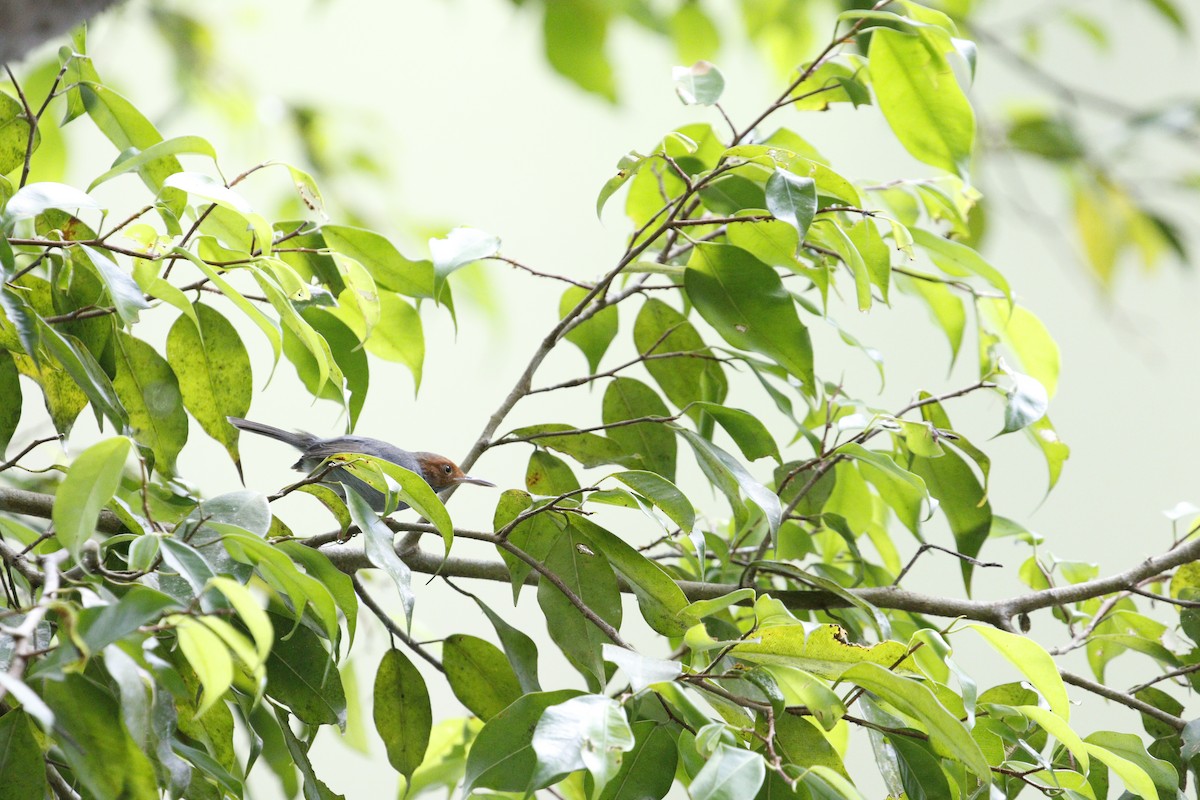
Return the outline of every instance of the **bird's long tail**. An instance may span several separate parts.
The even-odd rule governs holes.
[[[300,450],[304,450],[311,446],[318,439],[314,435],[301,431],[288,431],[265,424],[236,417],[230,416],[226,419],[236,427],[243,430],[268,437],[288,444]]]

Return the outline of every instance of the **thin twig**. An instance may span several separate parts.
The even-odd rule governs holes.
[[[936,544],[926,543],[920,546],[914,555],[897,576],[891,585],[898,586],[901,580],[911,569],[922,555],[929,550],[936,550],[953,556],[974,566],[983,567],[1003,567],[1001,563],[981,561],[954,550]]]
[[[351,581],[355,591],[362,601],[373,613],[391,634],[402,641],[406,646],[441,672],[445,673],[445,669],[442,663],[408,635],[400,626],[396,624],[382,607],[373,598],[356,575],[351,575]]]

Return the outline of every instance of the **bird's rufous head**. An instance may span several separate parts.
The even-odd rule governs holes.
[[[449,459],[443,456],[426,452],[418,452],[415,456],[419,464],[425,480],[437,492],[442,492],[460,484],[467,483],[490,487],[495,487],[494,483],[465,474],[459,466]]]

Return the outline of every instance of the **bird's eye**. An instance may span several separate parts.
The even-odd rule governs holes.
[[[443,466],[443,472],[447,475],[451,475],[453,471],[452,465],[447,464]]]

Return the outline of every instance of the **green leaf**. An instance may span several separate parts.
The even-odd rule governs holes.
[[[428,241],[434,267],[435,297],[440,298],[443,286],[447,277],[453,272],[476,261],[496,255],[500,247],[500,239],[496,236],[473,228],[460,227],[452,229],[444,239],[433,238]]]
[[[1009,370],[1007,374],[1013,382],[1013,386],[1006,394],[1005,421],[1001,434],[1011,432],[1025,428],[1043,418],[1048,408],[1048,396],[1044,386],[1035,379],[1026,375]]]
[[[611,428],[607,431],[608,438],[622,447],[626,454],[621,463],[637,464],[670,480],[675,476],[677,445],[674,432],[662,422],[646,422],[631,425]],[[669,409],[652,388],[636,379],[617,377],[610,382],[605,391],[602,407],[602,422],[607,425],[641,417],[657,417],[665,419],[670,416]]]
[[[769,456],[780,462],[781,458],[778,446],[769,431],[758,417],[746,411],[714,403],[699,401],[692,406],[701,409],[715,420],[729,435],[747,460],[752,461]]]
[[[666,636],[678,636],[685,632],[687,626],[680,622],[679,614],[688,604],[687,597],[665,570],[618,536],[585,518],[572,520],[571,525],[583,531],[592,546],[600,550],[614,569],[624,577],[637,598],[642,614],[652,629]]]
[[[254,233],[256,247],[264,256],[270,254],[274,236],[273,228],[265,217],[254,210],[250,203],[237,193],[218,180],[202,173],[186,172],[176,172],[165,179],[162,185],[185,192],[192,197],[207,201],[235,213],[245,220]]]
[[[538,652],[536,644],[529,636],[506,621],[479,598],[473,595],[472,597],[491,622],[501,642],[520,685],[521,691],[525,693],[541,691],[538,675]]]
[[[640,155],[634,151],[622,157],[618,163],[617,174],[604,183],[598,195],[596,203],[596,211],[597,219],[601,218],[603,209],[608,200],[632,177],[637,174],[644,165],[648,162],[647,158]]]
[[[1042,418],[1025,428],[1025,432],[1030,439],[1042,452],[1047,463],[1048,473],[1048,491],[1054,488],[1061,474],[1064,463],[1070,456],[1070,447],[1060,439],[1048,416]]]
[[[113,384],[115,390],[129,414],[129,420],[135,440],[153,450],[155,466],[163,475],[174,475],[176,458],[187,440],[188,425],[177,378],[167,362],[150,345],[123,332],[118,332],[115,338],[117,369]]]
[[[84,245],[80,245],[77,252],[82,253],[84,258],[74,258],[72,262],[88,264],[103,283],[119,317],[128,326],[138,321],[138,312],[149,308],[137,283],[114,262],[100,251]]]
[[[945,709],[930,690],[916,680],[903,677],[876,663],[864,662],[846,671],[842,678],[874,693],[906,714],[920,721],[925,728],[935,749],[942,755],[961,762],[986,784],[991,780],[990,767],[979,746],[960,721]]]
[[[14,798],[40,798],[45,796],[47,791],[46,771],[40,747],[34,737],[27,714],[18,709],[8,711],[0,720],[0,785]],[[0,149],[3,145],[4,128],[0,127]]]
[[[166,347],[168,361],[178,379],[183,404],[208,435],[224,446],[236,465],[240,465],[237,430],[227,420],[227,416],[244,417],[249,411],[253,385],[251,366],[248,354],[236,330],[221,313],[209,305],[198,303],[193,306],[194,321],[181,315],[168,332]]]
[[[82,544],[92,537],[101,512],[117,491],[130,449],[130,441],[124,437],[113,437],[91,446],[76,458],[56,491],[52,517],[58,540],[78,559]]]
[[[985,490],[966,460],[951,449],[944,448],[943,456],[935,458],[912,457],[911,470],[922,479],[931,496],[939,502],[939,508],[945,515],[954,537],[957,551],[969,557],[977,557],[991,530],[993,515]],[[974,565],[964,561],[960,565],[966,590],[970,592]]]
[[[697,244],[685,272],[686,291],[700,313],[734,347],[756,351],[774,360],[802,382],[810,394],[815,386],[812,345],[807,330],[799,320],[793,302],[775,271],[745,251],[730,245]]]
[[[1099,761],[1115,773],[1121,779],[1129,793],[1138,797],[1151,799],[1159,797],[1153,780],[1142,767],[1114,753],[1102,746],[1091,744],[1085,741],[1084,745],[1090,756]]]
[[[406,625],[411,625],[412,614],[415,600],[411,585],[411,571],[395,551],[393,533],[382,521],[365,500],[351,487],[346,486],[346,502],[352,518],[363,533],[365,538],[364,548],[367,557],[373,565],[385,571],[395,584],[406,616]]]
[[[537,767],[537,759],[532,746],[532,736],[539,720],[546,709],[580,695],[577,690],[552,691],[526,694],[487,722],[476,738],[468,754],[462,792],[467,797],[473,790],[483,788],[507,792],[524,792],[529,784]]]
[[[728,453],[706,439],[686,429],[679,428],[678,432],[691,446],[704,473],[725,495],[739,519],[746,514],[740,495],[744,496],[762,511],[773,535],[778,529],[782,520],[782,508],[779,497],[752,477],[741,464]]]
[[[703,60],[695,63],[690,67],[677,66],[672,68],[672,76],[675,83],[676,94],[685,105],[702,105],[711,106],[718,102],[725,87],[725,80],[721,72],[715,65]]]
[[[1051,399],[1056,392],[1060,365],[1059,348],[1042,323],[1032,312],[1020,306],[1009,308],[1008,304],[989,298],[978,298],[977,303],[981,317],[1015,357],[1024,372],[1042,384]]]
[[[83,344],[70,335],[62,334],[40,318],[38,322],[42,346],[59,362],[78,388],[82,391],[98,414],[109,420],[117,430],[124,432],[130,421],[110,378]]]
[[[789,714],[781,714],[775,721],[776,746],[785,762],[807,767],[824,766],[845,778],[849,778],[841,757],[821,729],[815,724],[813,719]]]
[[[615,478],[645,497],[661,510],[686,533],[690,533],[695,522],[695,509],[688,499],[675,484],[656,473],[643,471],[627,471],[615,473],[607,477]]]
[[[281,734],[291,760],[304,777],[304,795],[307,800],[344,800],[344,796],[334,793],[316,775],[308,754],[308,748],[311,743],[302,743],[293,732],[287,713],[282,709],[276,707],[275,712]]]
[[[817,209],[817,193],[814,179],[797,175],[784,169],[776,169],[767,180],[765,190],[766,204],[768,209],[775,218],[788,223],[795,228],[801,240],[805,237]]]
[[[444,640],[442,658],[448,683],[460,702],[485,722],[497,714],[521,696],[522,690],[519,680],[504,653],[494,645],[480,638],[463,634],[453,634]]]
[[[220,638],[196,618],[179,615],[166,618],[168,622],[173,622],[179,647],[203,685],[203,691],[196,716],[203,715],[229,691],[233,678],[233,661],[225,645]]]
[[[629,680],[631,689],[636,693],[656,683],[674,681],[682,672],[682,665],[677,661],[669,661],[645,656],[635,651],[605,643],[602,647],[602,655],[604,659],[621,669]]]
[[[674,780],[678,756],[676,744],[668,726],[651,720],[643,720],[632,724],[634,746],[623,758],[618,772],[599,794],[597,800],[655,800],[666,796]]]
[[[6,398],[6,402],[0,407],[0,457],[2,457],[19,423],[22,409],[22,394],[18,371],[11,354],[8,350],[0,348],[0,397]]]
[[[947,274],[957,278],[973,276],[979,277],[1004,294],[1009,302],[1001,305],[998,300],[993,300],[999,318],[1006,318],[1011,308],[1012,294],[1011,287],[1002,273],[989,263],[977,252],[969,246],[919,228],[911,228],[910,232],[914,243],[922,248],[937,267]]]
[[[967,177],[974,142],[975,122],[972,109],[945,57],[923,36],[880,28],[873,31],[868,52],[872,86],[879,106],[896,137],[913,156],[925,163]]]
[[[1052,712],[1067,721],[1070,715],[1070,707],[1064,683],[1052,658],[1040,645],[1026,637],[979,624],[968,625],[978,632],[990,645],[1019,669],[1046,700]]]
[[[21,102],[5,92],[0,92],[0,176],[8,174],[24,163],[31,127]],[[40,132],[35,129],[34,152],[41,140]]]
[[[434,297],[435,283],[434,267],[430,261],[413,261],[403,256],[392,243],[383,236],[372,231],[344,226],[326,225],[320,229],[327,246],[333,251],[344,254],[362,264],[381,288],[413,297]]]
[[[267,661],[267,683],[266,694],[289,708],[301,720],[311,725],[344,725],[347,711],[345,694],[340,675],[329,653],[314,632],[304,625],[294,627],[290,636],[275,641]],[[289,628],[284,617],[271,613],[272,625],[277,631]]]
[[[546,451],[537,448],[531,455],[526,470],[525,480],[528,491],[532,494],[543,496],[555,496],[582,488],[567,462]]]
[[[1072,730],[1064,717],[1040,707],[1028,705],[1020,705],[1013,708],[1041,727],[1049,734],[1055,737],[1078,761],[1080,769],[1085,773],[1089,770],[1089,761],[1087,747],[1081,738]]]
[[[421,673],[401,651],[390,648],[384,655],[375,676],[373,711],[375,726],[385,745],[389,763],[409,781],[413,775],[423,761],[428,747],[432,725],[432,713],[429,693]]]
[[[90,796],[102,800],[153,800],[161,796],[156,785],[154,768],[150,759],[131,738],[123,722],[120,707],[111,694],[81,675],[68,673],[62,680],[44,680],[39,692],[55,714],[55,744],[74,777]]]
[[[83,191],[66,184],[50,182],[29,183],[21,188],[10,197],[0,218],[0,227],[10,231],[17,220],[34,217],[49,209],[58,209],[70,212],[77,212],[82,209],[103,210],[104,206]]]
[[[616,577],[603,551],[597,551],[597,546],[575,526],[569,526],[554,542],[544,560],[545,567],[558,576],[566,587],[600,618],[614,627],[619,627],[622,616],[622,605]],[[551,638],[567,658],[586,678],[589,685],[598,689],[607,681],[600,651],[601,645],[609,641],[606,635],[580,612],[555,585],[543,578],[537,585],[538,602],[545,616],[547,628]]]
[[[586,768],[593,779],[596,793],[601,791],[618,772],[623,754],[634,747],[634,737],[624,710],[616,700],[602,695],[593,694],[569,699],[546,709],[539,720],[532,737],[532,746],[537,759],[537,769],[530,783],[531,787],[551,784],[567,774]]]
[[[956,795],[952,794],[940,761],[927,743],[916,740],[902,734],[887,736],[887,741],[894,749],[902,783],[908,800],[952,800]]]
[[[929,308],[934,319],[947,337],[951,350],[951,368],[954,363],[960,350],[966,325],[965,302],[943,283],[935,280],[923,280],[900,275],[900,285],[908,291],[920,297]]]
[[[632,465],[640,466],[633,457],[626,452],[625,448],[612,439],[591,432],[577,433],[564,433],[578,430],[569,425],[560,423],[544,423],[516,429],[510,433],[512,437],[534,437],[532,441],[538,446],[555,450],[573,458],[585,467],[595,467],[608,464],[625,464],[629,461]]]
[[[835,680],[841,678],[847,669],[861,663],[869,663],[900,671],[912,671],[915,667],[910,658],[906,657],[907,648],[899,642],[885,641],[866,647],[846,641],[845,632],[839,625],[826,624],[815,627],[803,624],[785,624],[762,628],[753,639],[737,644],[729,653],[735,657],[756,664],[781,665],[799,668],[818,676]]]
[[[756,795],[766,776],[766,769],[763,756],[752,751],[734,747],[721,743],[692,781],[689,793],[693,800],[741,800]]]
[[[543,32],[547,60],[555,71],[587,91],[597,94],[611,102],[616,101],[616,89],[612,68],[605,54],[605,44],[611,11],[603,0],[557,0],[546,4],[544,9]]]
[[[713,355],[691,323],[673,307],[657,299],[650,299],[642,307],[635,322],[633,336],[639,354],[664,356],[679,353],[679,357],[650,359],[644,362],[644,366],[658,384],[670,402],[678,408],[684,408],[694,401],[704,400],[721,403],[727,394],[727,382],[721,365],[712,359]],[[700,412],[691,412],[694,419]]]
[[[219,576],[209,580],[209,585],[221,592],[234,609],[254,640],[259,661],[265,660],[274,640],[274,631],[267,614],[244,585],[227,577]]]
[[[444,540],[446,553],[449,553],[453,540],[453,523],[439,496],[420,475],[384,459],[355,453],[354,457],[376,467],[400,486],[397,492],[398,497],[434,525]]]
[[[103,183],[125,173],[140,170],[153,163],[169,156],[184,154],[206,156],[215,162],[217,157],[212,145],[204,138],[197,136],[181,136],[158,142],[140,151],[134,147],[122,153],[113,167],[92,181],[86,191],[90,192]]]
[[[274,546],[303,567],[306,573],[326,588],[345,618],[347,631],[351,645],[355,636],[358,608],[358,600],[349,576],[335,567],[328,557],[318,550],[296,541],[280,542]]]
[[[607,349],[617,334],[619,326],[617,305],[610,305],[603,308],[584,321],[567,332],[564,338],[579,348],[587,359],[589,371],[594,373]],[[560,318],[576,307],[590,292],[585,288],[572,286],[567,288],[560,300],[559,307]]]

